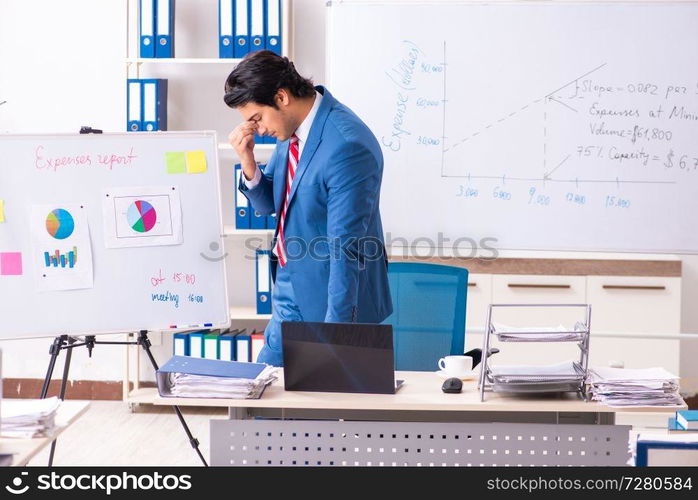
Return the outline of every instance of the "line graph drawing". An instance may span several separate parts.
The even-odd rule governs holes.
[[[548,147],[548,130],[550,126],[548,105],[559,106],[578,116],[581,111],[563,100],[570,101],[574,98],[561,96],[557,94],[573,86],[578,87],[580,81],[595,74],[607,66],[605,62],[579,75],[554,90],[536,98],[503,116],[499,116],[479,127],[468,135],[454,141],[449,145],[446,127],[449,102],[447,95],[447,71],[449,63],[447,61],[447,43],[443,41],[443,65],[442,125],[441,178],[465,178],[470,181],[474,179],[512,181],[570,183],[577,186],[582,183],[606,183],[618,185],[625,184],[647,184],[668,185],[675,184],[676,181],[653,179],[628,179],[615,176],[610,178],[584,177],[575,176],[571,177],[552,177],[563,166],[574,167],[574,161],[569,161],[573,153],[568,153],[561,158],[556,158],[552,168],[548,169],[550,158]],[[536,112],[541,105],[543,107],[541,124],[542,130],[542,171],[540,176],[532,176],[480,175],[469,172],[465,174],[459,174],[449,173],[447,167],[448,157],[458,150],[467,149],[468,143],[496,128],[507,121],[521,116],[522,112]],[[658,155],[652,155],[652,162],[658,162],[662,160]]]
[[[435,6],[430,10],[371,2],[338,8],[331,17],[329,81],[337,96],[363,119],[376,136],[384,157],[381,205],[384,227],[393,235],[408,241],[428,238],[440,245],[447,238],[460,248],[483,238],[497,238],[497,248],[617,251],[669,251],[698,248],[698,233],[693,232],[698,174],[698,55],[686,48],[696,43],[689,19],[694,19],[698,7],[653,5],[639,8],[611,4],[452,4]],[[359,23],[366,31],[365,37],[351,37]]]

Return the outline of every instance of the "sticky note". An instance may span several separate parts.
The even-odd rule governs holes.
[[[201,173],[205,173],[207,170],[206,156],[204,151],[186,151],[186,164],[187,172],[191,174]]]
[[[165,155],[166,168],[168,174],[182,174],[187,172],[184,152],[166,152]]]
[[[1,223],[5,222],[4,207],[4,200],[0,199],[0,223]]]
[[[19,252],[2,252],[0,255],[0,275],[23,275],[22,262],[22,254]]]

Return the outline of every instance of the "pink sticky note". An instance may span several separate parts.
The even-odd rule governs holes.
[[[19,252],[4,252],[0,254],[0,275],[23,275],[22,260],[22,254]]]

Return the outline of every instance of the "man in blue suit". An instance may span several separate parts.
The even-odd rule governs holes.
[[[369,128],[349,109],[340,103],[322,86],[313,87],[312,82],[298,74],[292,62],[269,51],[258,51],[246,56],[226,79],[224,102],[242,115],[244,122],[230,133],[229,141],[239,156],[244,175],[238,187],[256,210],[263,214],[277,213],[277,224],[272,253],[275,281],[272,297],[272,318],[265,331],[265,344],[257,361],[282,367],[281,321],[290,321],[379,323],[392,313],[392,307],[387,274],[387,263],[379,206],[383,161],[380,146]],[[277,145],[263,174],[257,166],[253,150],[255,134],[276,137]]]

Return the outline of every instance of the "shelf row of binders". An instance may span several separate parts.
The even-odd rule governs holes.
[[[219,58],[242,58],[250,52],[261,50],[269,50],[281,56],[282,50],[282,21],[281,0],[219,0]]]
[[[127,131],[167,131],[167,105],[168,79],[127,79]]]
[[[199,358],[246,362],[254,362],[262,348],[264,344],[264,333],[255,331],[250,333],[243,329],[226,329],[224,330],[203,330],[175,333],[173,339],[173,353],[177,356],[189,356]]]
[[[247,198],[239,191],[238,187],[241,183],[242,169],[241,164],[236,164],[234,168],[235,176],[235,184],[234,188],[235,198],[235,225],[236,229],[276,229],[276,214],[268,215],[264,215],[252,209]],[[257,164],[263,173],[267,164]]]
[[[168,127],[167,119],[168,111],[168,79],[128,78],[127,83],[127,119],[126,130],[131,132],[146,131],[166,131]],[[255,144],[268,144],[272,145],[276,143],[276,138],[255,135],[254,140]],[[266,220],[263,227],[246,226],[245,229],[256,228],[266,229]],[[270,227],[276,227],[273,223]]]
[[[218,42],[220,58],[241,58],[251,52],[259,50],[270,50],[280,55],[282,51],[282,0],[218,0]],[[175,58],[175,0],[139,0],[139,53],[141,58]]]

